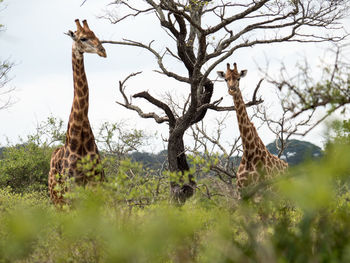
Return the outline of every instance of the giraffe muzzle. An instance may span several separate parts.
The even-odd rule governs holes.
[[[106,51],[104,50],[102,50],[98,52],[98,55],[105,58],[107,57]]]

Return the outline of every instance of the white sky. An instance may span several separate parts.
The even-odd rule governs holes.
[[[101,40],[119,40],[125,38],[147,42],[156,39],[155,47],[165,48],[165,34],[149,15],[115,25],[110,24],[107,20],[97,18],[103,11],[111,0],[88,1],[81,7],[82,0],[33,0],[29,1],[17,0],[6,0],[1,6],[6,6],[0,13],[0,24],[6,25],[6,31],[0,33],[0,60],[9,59],[16,64],[11,73],[13,79],[9,84],[17,88],[13,95],[17,102],[8,109],[0,111],[0,146],[6,145],[6,138],[13,142],[17,141],[19,136],[24,137],[33,132],[37,124],[51,115],[67,121],[70,112],[73,94],[71,59],[71,39],[62,33],[75,29],[74,19],[87,19],[90,27]],[[106,60],[92,53],[85,55],[85,65],[90,91],[90,99],[89,118],[94,130],[104,121],[114,122],[126,120],[130,128],[143,129],[150,133],[158,133],[156,143],[143,150],[156,152],[163,149],[161,135],[167,139],[168,128],[166,124],[158,125],[152,120],[140,119],[136,113],[125,109],[114,102],[122,99],[118,91],[118,81],[123,79],[132,72],[143,71],[143,73],[127,83],[127,94],[133,94],[138,91],[147,90],[155,96],[161,96],[165,87],[179,96],[187,87],[153,73],[152,69],[157,69],[154,58],[145,51],[139,49],[112,45],[105,45],[107,52]],[[281,61],[294,66],[296,60],[306,54],[315,65],[322,56],[324,45],[311,44],[302,46],[295,44],[264,46],[237,52],[231,63],[235,60],[241,69],[248,68],[248,76],[240,82],[246,100],[250,99],[252,92],[260,78],[256,64],[264,65],[265,55],[270,58],[271,68],[277,69]],[[235,123],[235,113],[231,112],[226,124],[226,132],[224,140],[229,141],[240,134]],[[224,97],[223,105],[232,105],[232,98],[227,95],[225,83],[218,83],[215,87],[213,100]],[[324,141],[322,126],[303,139],[308,140],[322,147]],[[268,105],[273,105],[270,94],[275,92],[266,82],[260,90],[260,94]],[[260,136],[266,144],[274,140],[273,134],[263,127],[260,131]],[[226,114],[212,112],[204,119],[209,131],[212,126],[214,117],[221,117]],[[155,110],[141,100],[134,100],[141,108]],[[216,70],[225,69],[226,63]]]

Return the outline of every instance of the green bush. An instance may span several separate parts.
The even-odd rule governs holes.
[[[56,144],[62,144],[65,139],[65,132],[63,128],[63,121],[52,116],[51,116],[38,125],[36,131],[32,134],[28,135],[26,139],[20,138],[19,139],[21,143],[14,145],[9,142],[6,147],[1,148],[0,161],[0,187],[5,187],[9,186],[15,192],[19,193],[35,191],[43,191],[47,192],[47,185],[51,156]]]
[[[169,184],[165,177],[158,174],[153,170],[144,168],[142,164],[136,162],[132,162],[130,159],[118,160],[117,170],[113,170],[116,168],[112,157],[107,157],[103,160],[103,164],[106,176],[106,180],[102,183],[98,183],[100,188],[92,187],[92,189],[99,189],[103,191],[103,195],[108,198],[108,202],[113,204],[114,206],[127,205],[129,208],[138,207],[142,208],[167,199]],[[69,203],[73,203],[80,200],[84,195],[86,188],[73,184],[68,188],[73,188],[72,191],[67,192],[65,196]],[[93,163],[85,161],[82,165],[88,167]]]
[[[50,167],[50,161],[52,150],[50,147],[41,147],[31,141],[25,144],[8,147],[4,151],[0,160],[0,186],[3,187],[10,186],[15,192],[25,192],[47,190],[47,180]]]

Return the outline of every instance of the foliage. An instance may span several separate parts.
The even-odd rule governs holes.
[[[51,116],[47,118],[47,120],[39,124],[34,134],[28,135],[26,139],[20,138],[21,143],[14,145],[9,144],[7,147],[1,148],[0,163],[0,187],[10,186],[14,192],[25,192],[47,190],[47,183],[50,166],[50,161],[53,150],[52,145],[58,142],[61,143],[64,141],[65,135],[63,131],[63,121]]]
[[[48,147],[41,147],[33,142],[28,142],[27,144],[11,146],[5,149],[0,160],[0,187],[10,186],[13,190],[17,192],[46,190],[47,186],[47,180],[52,149]]]
[[[131,195],[132,184],[143,185],[142,179],[144,172],[142,166],[128,161],[123,162],[117,178],[105,185],[84,188],[78,187],[73,190],[75,197],[71,206],[60,209],[54,208],[43,195],[33,193],[21,195],[12,193],[7,189],[0,190],[0,247],[1,261],[6,262],[203,262],[348,262],[350,242],[350,221],[349,184],[344,184],[350,175],[349,146],[341,145],[326,153],[321,162],[315,163],[311,162],[291,170],[289,175],[278,179],[272,188],[262,196],[258,202],[251,199],[241,201],[217,196],[213,198],[203,198],[201,190],[182,207],[174,207],[160,198],[146,206],[140,206],[120,201]],[[134,200],[147,194],[147,187],[132,193]],[[129,175],[141,178],[133,179]]]
[[[66,134],[63,120],[58,118],[51,115],[46,120],[42,122],[37,125],[35,133],[33,134],[28,135],[28,139],[27,140],[36,144],[36,145],[43,146],[60,145],[64,144]]]
[[[5,150],[7,148],[3,147],[0,147],[0,159],[2,155],[2,154]]]
[[[11,186],[16,192],[45,189],[47,182],[47,176],[49,169],[49,163],[53,149],[47,145],[57,141],[52,138],[61,138],[57,134],[57,121],[55,125],[48,126],[43,123],[38,126],[43,128],[46,132],[40,129],[33,135],[28,136],[29,140],[21,144],[2,148],[0,158],[0,182],[1,186]],[[161,152],[157,154],[134,152],[127,155],[114,155],[104,151],[103,166],[108,180],[115,180],[116,175],[120,174],[120,169],[125,170],[124,166],[129,166],[129,163],[133,163],[134,167],[128,167],[132,173],[144,173],[148,179],[157,180],[161,177],[163,182],[166,180],[162,177],[162,172],[166,167],[166,152]],[[212,194],[216,195],[223,191],[223,188],[227,188],[226,184],[234,185],[234,172],[235,166],[231,168],[233,174],[226,174],[217,168],[217,165],[224,156],[213,155],[208,159],[198,154],[190,156],[190,165],[196,167],[196,178],[203,178],[201,187],[206,187],[206,185],[215,186]],[[310,143],[295,140],[291,140],[286,152],[289,153],[295,152],[296,155],[288,154],[288,162],[292,165],[300,163],[306,160],[308,151],[312,155],[321,155],[320,149]],[[208,178],[208,174],[219,179],[223,184],[214,178]],[[274,154],[272,144],[267,147]],[[235,159],[231,161],[237,165],[240,161]],[[55,118],[49,117],[47,125]],[[51,127],[51,132],[48,132],[48,127]],[[136,178],[130,175],[130,178]]]
[[[328,135],[329,139],[328,140],[328,145],[331,145],[335,143],[338,144],[350,144],[350,119],[346,120],[335,120],[331,125],[331,131],[334,133]]]
[[[100,150],[100,153],[103,160],[103,164],[104,168],[107,178],[112,178],[116,173],[117,175],[120,164],[130,155],[142,146],[146,145],[151,136],[145,132],[141,130],[133,129],[128,129],[126,122],[117,122],[113,123],[105,122],[99,127],[96,137],[96,141]]]
[[[34,133],[29,135],[25,138],[20,138],[20,144],[12,145],[9,141],[7,147],[0,147],[0,187],[10,186],[15,192],[22,192],[42,189],[46,191],[50,160],[53,149],[65,143],[65,126],[63,121],[57,117],[49,116],[46,120],[38,124]],[[146,143],[146,139],[151,138],[143,132],[138,130],[123,129],[123,123],[103,123],[100,128],[97,138],[100,148],[102,148],[103,166],[109,179],[114,178],[117,173],[122,160],[128,158],[128,153]],[[91,166],[90,160],[83,159],[81,165],[82,169],[90,172],[89,166]],[[116,130],[119,138],[116,142]]]
[[[142,164],[135,162],[131,162],[128,158],[120,162],[116,174],[109,174],[107,177],[107,182],[104,184],[105,190],[109,192],[112,197],[113,202],[118,204],[119,203],[126,204],[130,207],[139,206],[137,207],[142,207],[153,204],[158,201],[167,199],[168,187],[166,178],[155,171],[147,168],[144,168]]]
[[[98,133],[96,137],[97,142],[101,150],[108,155],[112,155],[117,157],[119,159],[123,159],[125,155],[137,150],[137,149],[146,144],[150,136],[145,133],[144,131],[135,129],[128,129],[126,123],[122,122],[118,122],[114,123],[104,122],[100,127]]]
[[[187,7],[187,9],[191,10],[193,8],[202,8],[210,3],[211,1],[195,0],[190,0],[186,7]]]

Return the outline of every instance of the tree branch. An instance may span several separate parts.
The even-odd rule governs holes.
[[[127,97],[125,93],[125,85],[126,81],[135,76],[139,74],[141,74],[141,72],[136,72],[138,73],[133,73],[127,76],[123,81],[119,81],[119,90],[123,97],[124,101],[124,103],[119,102],[117,101],[118,104],[126,108],[137,112],[140,117],[145,118],[152,118],[158,123],[170,122],[168,117],[161,117],[156,114],[157,113],[152,112],[148,113],[144,113],[139,107],[132,104]]]
[[[145,91],[133,95],[134,98],[141,98],[145,99],[149,102],[163,110],[166,114],[168,118],[169,124],[171,127],[175,126],[176,121],[175,117],[172,112],[168,105],[156,99],[147,92]]]
[[[152,41],[147,45],[143,44],[143,43],[130,40],[124,39],[124,41],[116,41],[102,40],[101,43],[106,44],[112,44],[121,45],[132,46],[142,48],[147,50],[151,52],[157,59],[157,60],[159,67],[162,71],[157,71],[155,72],[161,73],[167,76],[175,79],[181,82],[190,83],[190,80],[175,73],[168,71],[165,67],[163,63],[163,56],[161,55],[151,47]]]

